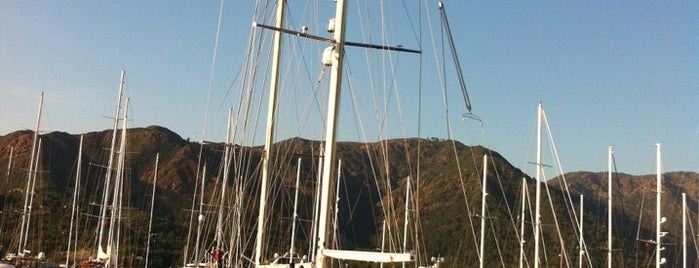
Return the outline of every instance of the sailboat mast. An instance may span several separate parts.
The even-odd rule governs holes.
[[[405,207],[404,223],[403,238],[403,253],[407,253],[407,246],[409,221],[409,212],[411,185],[411,176],[408,176],[406,180],[406,186]],[[402,267],[405,268],[406,266],[407,265],[403,262]]]
[[[294,203],[292,219],[291,241],[290,246],[289,254],[293,261],[295,240],[296,229],[296,225],[298,217],[297,208],[300,183],[301,163],[301,157],[299,157],[297,161],[297,169],[295,186]]]
[[[520,228],[520,247],[519,264],[519,268],[523,268],[524,262],[524,245],[525,239],[524,241],[525,221],[525,213],[526,191],[526,186],[527,188],[526,182],[526,178],[522,177],[522,189],[521,196],[522,194],[521,205]]]
[[[313,209],[312,231],[311,236],[312,239],[309,239],[310,260],[314,260],[316,251],[317,239],[316,239],[318,231],[318,220],[320,204],[321,188],[320,184],[322,176],[322,172],[323,146],[321,145],[319,149],[319,153],[317,169],[317,177],[315,189],[316,191],[314,204]]]
[[[33,168],[35,159],[39,128],[40,124],[41,114],[43,106],[43,101],[44,93],[42,92],[40,96],[39,106],[33,139],[28,173],[27,176],[27,184],[25,194],[25,200],[22,217],[22,221],[20,235],[20,239],[18,247],[18,256],[22,254],[26,242],[23,234],[28,226],[27,213],[29,201],[29,194],[31,183],[32,173],[34,172]]]
[[[535,196],[534,236],[535,246],[534,267],[536,268],[540,267],[539,252],[540,243],[539,239],[540,233],[540,210],[541,188],[541,177],[542,161],[541,157],[542,153],[542,127],[543,107],[541,101],[538,106],[537,141],[537,148],[536,171],[536,189]]]
[[[338,220],[339,204],[340,198],[339,198],[341,174],[341,160],[338,160],[337,174],[337,178],[335,196],[335,200],[333,208],[334,215],[333,218],[333,228],[332,226],[333,232],[332,230],[333,236],[333,241],[336,245],[335,249],[339,247],[338,234]]]
[[[120,228],[118,228],[121,218],[121,206],[125,158],[126,150],[126,138],[128,118],[128,113],[129,99],[127,98],[125,102],[124,115],[122,126],[119,150],[119,156],[117,160],[117,169],[113,191],[113,197],[112,202],[109,228],[107,240],[107,250],[108,257],[106,266],[111,268],[110,264],[114,263],[114,267],[118,267],[119,239],[119,235]]]
[[[35,194],[36,179],[39,159],[38,155],[39,156],[41,152],[42,144],[42,140],[40,137],[39,140],[36,152],[37,156],[36,160],[34,164],[34,171],[31,177],[31,189],[29,193],[29,203],[27,209],[27,215],[26,226],[24,229],[23,237],[25,247],[28,240],[29,232],[29,228],[31,220],[33,205]]]
[[[686,194],[682,192],[682,266],[683,268],[687,267],[687,246],[686,231],[686,227],[687,217],[686,219],[687,211]]]
[[[656,156],[657,154],[656,165],[657,170],[656,177],[656,240],[656,250],[655,254],[656,264],[656,268],[660,268],[661,264],[664,263],[664,258],[661,257],[661,253],[662,247],[661,238],[663,237],[661,225],[664,221],[661,211],[662,178],[661,144],[656,142]]]
[[[83,135],[80,136],[78,159],[77,162],[77,168],[74,187],[73,200],[71,215],[71,220],[70,224],[69,233],[68,243],[66,257],[66,267],[70,267],[69,265],[71,246],[73,231],[74,222],[77,202],[78,190],[80,182],[81,168],[82,159],[83,139]]]
[[[386,223],[385,218],[382,222],[382,230],[381,247],[381,253],[383,253],[385,248],[385,235]],[[384,268],[383,263],[380,263],[380,268]]]
[[[149,223],[146,246],[147,245],[146,251],[145,262],[145,263],[144,267],[148,268],[149,266],[149,255],[151,246],[150,242],[152,229],[153,213],[154,207],[155,195],[157,183],[157,176],[159,160],[159,153],[157,153],[156,156],[155,166],[154,170],[153,187],[151,199],[150,215],[149,219]]]
[[[343,0],[336,0],[336,14],[334,20],[333,37],[335,44],[332,53],[332,63],[330,81],[330,89],[328,95],[328,104],[326,132],[322,174],[320,212],[318,220],[318,245],[315,264],[317,268],[323,268],[325,264],[325,257],[322,251],[327,247],[326,241],[328,230],[328,209],[330,198],[330,187],[332,180],[336,155],[336,150],[335,145],[337,133],[337,124],[340,95],[340,91],[342,80],[342,68],[344,57],[345,27],[346,2]]]
[[[123,93],[125,82],[125,70],[121,71],[119,86],[118,96],[115,111],[111,144],[109,154],[108,165],[104,187],[102,207],[101,205],[100,212],[99,222],[102,223],[106,221],[106,217],[109,195],[113,165],[113,163],[115,152],[116,140],[119,116],[120,115],[121,101]],[[102,246],[104,230],[104,224],[98,224],[98,254],[95,256],[100,256],[100,247]]]
[[[221,193],[220,200],[219,209],[216,228],[216,246],[215,250],[220,251],[222,246],[223,232],[223,224],[226,189],[227,188],[230,170],[231,154],[231,126],[233,109],[229,108],[228,120],[227,124],[226,137],[226,141],[224,144],[225,148],[224,151],[223,176],[221,186]],[[218,257],[221,258],[220,254]]]
[[[280,75],[281,49],[282,40],[280,31],[275,31],[273,45],[272,73],[271,77],[267,116],[267,122],[264,151],[260,193],[260,201],[257,228],[255,251],[255,265],[260,266],[263,253],[263,237],[265,230],[265,222],[267,191],[267,186],[269,178],[269,169],[274,130],[274,123],[277,101],[277,93],[279,86]],[[281,28],[283,23],[285,4],[285,0],[277,0],[277,7],[275,27]]]
[[[484,154],[483,159],[483,168],[482,189],[481,212],[480,240],[479,260],[479,267],[482,268],[484,267],[484,252],[485,246],[484,248],[485,232],[485,215],[486,205],[487,187],[487,154]]]
[[[607,264],[608,268],[612,268],[612,208],[612,178],[613,150],[612,146],[608,146],[608,215],[607,220],[608,224],[607,245]]]
[[[583,261],[583,257],[585,253],[583,249],[584,239],[583,241],[584,236],[583,227],[584,222],[583,221],[583,208],[584,204],[583,199],[583,195],[580,195],[580,218],[579,227],[580,231],[579,244],[579,257],[578,268],[582,268]]]
[[[204,164],[202,172],[201,192],[199,206],[199,210],[197,230],[195,245],[195,256],[194,263],[195,267],[200,267],[199,253],[199,249],[202,227],[204,219],[204,214],[203,210],[204,202],[205,182],[206,172],[206,166]]]

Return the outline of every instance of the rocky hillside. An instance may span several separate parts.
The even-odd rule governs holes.
[[[381,244],[382,230],[386,230],[386,249],[402,251],[406,185],[411,180],[411,196],[409,204],[408,247],[418,255],[421,265],[427,265],[431,256],[445,256],[447,267],[469,267],[477,263],[481,214],[480,209],[483,156],[488,154],[485,259],[488,266],[515,266],[519,260],[519,238],[522,179],[527,180],[528,196],[524,220],[526,247],[529,263],[533,254],[531,209],[535,187],[534,181],[496,152],[477,146],[470,147],[454,141],[435,139],[399,139],[370,143],[342,142],[337,147],[341,162],[336,246],[343,248],[378,249]],[[205,249],[211,248],[222,197],[224,196],[223,218],[227,247],[239,246],[246,257],[252,254],[258,210],[261,146],[230,146],[230,165],[224,169],[224,144],[211,143],[204,146],[184,139],[168,129],[155,127],[128,129],[125,161],[121,256],[137,266],[144,257],[156,158],[159,153],[151,248],[152,264],[156,267],[182,265],[184,248],[194,248],[196,215],[191,209],[203,208],[202,242]],[[584,233],[591,265],[597,267],[605,263],[606,227],[606,173],[581,173],[565,174],[571,198],[561,190],[559,179],[552,179],[542,201],[542,228],[547,266],[556,266],[562,263],[577,264],[577,233],[571,212],[578,207],[580,193],[585,196]],[[46,252],[52,261],[61,262],[65,257],[77,166],[80,136],[55,132],[41,135],[40,161],[27,248]],[[296,175],[299,170],[297,251],[308,253],[320,153],[321,142],[295,138],[277,142],[272,151],[270,178],[270,208],[265,238],[267,255],[288,250],[290,238]],[[654,252],[643,243],[653,235],[655,176],[632,176],[619,173],[614,176],[614,221],[615,267],[638,267],[647,264]],[[84,134],[78,201],[77,259],[86,259],[94,255],[99,206],[102,201],[112,138],[111,130]],[[0,188],[2,211],[0,242],[7,252],[15,252],[27,186],[28,166],[33,136],[31,131],[19,131],[0,137]],[[668,219],[668,249],[663,253],[670,263],[679,263],[678,237],[681,233],[679,193],[688,192],[691,219],[697,220],[696,188],[699,177],[696,173],[665,173],[664,214]],[[228,170],[230,175],[224,185],[224,170]],[[8,173],[11,147],[12,162]],[[561,248],[568,254],[561,257]],[[205,187],[201,188],[202,175]]]

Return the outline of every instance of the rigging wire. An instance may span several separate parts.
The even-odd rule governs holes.
[[[415,187],[410,186],[414,193],[413,196],[414,220],[415,224],[413,225],[414,247],[417,253],[417,258],[416,263],[421,264],[421,259],[427,259],[427,251],[422,252],[420,247],[425,245],[424,237],[418,235],[424,232],[421,224],[420,205],[420,186],[422,181],[421,170],[422,139],[419,137],[422,137],[422,108],[423,82],[422,78],[423,64],[423,54],[421,53],[418,57],[418,82],[417,135],[418,138],[417,143],[416,174]],[[418,29],[416,37],[418,48],[421,52],[423,49],[422,42],[422,19],[423,9],[418,7]],[[427,1],[425,0],[424,3],[427,8]],[[418,239],[422,237],[422,241]],[[413,30],[414,34],[417,31]],[[425,255],[420,256],[421,253]],[[412,22],[410,25],[413,26]]]
[[[582,228],[579,224],[579,219],[575,209],[573,208],[574,204],[566,178],[562,168],[562,165],[556,147],[551,130],[549,126],[547,118],[545,112],[543,113],[544,121],[546,124],[547,135],[550,145],[550,149],[555,161],[557,172],[562,175],[557,177],[564,193],[565,207],[573,226],[575,227],[576,233],[581,234],[576,237],[578,242],[582,239],[582,244],[585,252],[589,252],[586,244],[584,240],[580,231]],[[591,260],[589,254],[585,254],[587,263],[590,266],[592,266]]]
[[[383,164],[380,168],[383,172],[378,176],[374,175],[376,190],[379,196],[384,196],[390,200],[386,202],[380,202],[380,207],[385,218],[395,219],[392,208],[392,196],[388,193],[392,192],[390,181],[391,173],[390,173],[386,135],[385,120],[380,119],[387,114],[387,104],[389,101],[386,91],[387,88],[385,84],[386,80],[385,68],[380,68],[381,76],[385,79],[376,79],[373,70],[373,54],[368,50],[364,50],[364,54],[367,68],[368,82],[371,89],[371,93],[376,126],[377,138],[380,148],[380,152],[377,158],[382,160]],[[368,23],[366,27],[361,27],[364,39],[372,43],[371,26],[371,18],[364,20]],[[376,81],[384,81],[380,87],[383,91],[383,103],[376,94],[378,91]],[[388,237],[391,240],[393,232],[392,224],[386,224]],[[380,13],[381,25],[386,25],[383,22],[383,3],[381,0],[380,5]],[[385,27],[380,27],[382,41],[385,37]],[[381,57],[382,63],[380,66],[386,66],[385,61],[385,57]],[[393,243],[391,241],[388,248],[392,247]],[[384,182],[379,181],[381,176]],[[359,12],[362,9],[356,8]],[[367,12],[367,16],[372,13]],[[369,29],[365,33],[364,29]],[[390,206],[385,206],[387,202]]]
[[[482,132],[482,135],[484,139],[486,148],[490,148],[490,145],[488,141],[488,137],[483,121],[479,117],[472,113],[467,113],[462,116],[462,121],[465,126],[468,118],[477,122]],[[507,198],[502,198],[505,204],[504,206],[506,209],[516,237],[518,241],[521,239],[521,234],[519,234],[519,230],[516,224],[514,215],[512,212],[511,207]],[[506,192],[502,182],[502,179],[498,169],[495,167],[494,171],[499,188],[503,197],[506,197]],[[493,166],[496,166],[495,158],[492,150],[487,150],[491,162]],[[471,147],[472,154],[473,156],[473,147]],[[468,139],[470,140],[470,135],[468,135]],[[500,258],[502,259],[502,254],[500,254]],[[491,221],[491,227],[492,225],[492,219]]]
[[[550,191],[550,188],[548,183],[543,182],[548,197],[549,205],[551,209],[552,215],[552,219],[554,220],[554,224],[560,245],[561,249],[561,254],[560,258],[562,258],[565,263],[567,267],[570,267],[570,261],[567,252],[565,248],[565,242],[563,239],[563,237],[555,210],[552,198],[553,197]],[[546,174],[542,174],[542,177],[546,178]],[[542,173],[545,173],[543,170],[542,169]],[[544,244],[546,243],[541,243]]]
[[[529,192],[529,188],[525,186],[525,189],[526,203],[528,209],[529,221],[530,224],[532,229],[532,233],[533,233],[535,221],[534,217],[535,211],[532,207],[531,201],[531,197]],[[523,257],[524,260],[523,260],[527,267],[529,267],[529,259],[526,253]],[[520,239],[524,239],[524,235],[522,233],[522,237]],[[522,217],[521,221],[525,221],[524,217],[523,219]]]
[[[203,121],[198,160],[195,182],[195,187],[192,202],[192,209],[190,215],[189,226],[183,256],[183,265],[186,265],[188,261],[189,247],[192,234],[194,219],[194,208],[196,205],[196,194],[198,189],[198,185],[202,155],[204,148],[204,143],[206,135],[207,120],[211,95],[213,84],[213,79],[215,70],[218,47],[220,38],[221,24],[223,13],[223,8],[224,0],[220,0],[216,34],[215,37],[209,80],[207,91],[207,95],[205,108],[203,117]],[[193,261],[198,262],[198,259]]]
[[[469,216],[472,215],[468,202],[468,198],[466,194],[464,182],[464,176],[462,172],[461,165],[456,149],[456,145],[453,139],[453,133],[449,116],[448,100],[446,90],[446,72],[438,67],[437,69],[439,82],[442,94],[442,99],[446,120],[447,134],[451,141],[454,154],[459,175],[459,179],[461,186],[468,217],[471,229],[471,234],[475,248],[478,248],[476,236],[472,218]],[[441,62],[446,62],[444,50],[444,46],[442,44],[442,53],[438,53],[435,35],[429,16],[429,12],[427,12],[428,20],[427,18],[429,32],[432,42],[432,48],[435,55],[442,55],[442,58]],[[448,27],[444,28],[444,23],[447,23],[444,11],[440,1],[440,13],[442,20],[441,19],[442,24],[441,31],[442,40],[444,40],[444,33],[446,29],[448,35],[450,34]],[[465,98],[465,102],[470,113],[470,101],[468,101],[467,95],[464,95],[465,91],[465,87],[462,87],[462,94]],[[440,62],[439,58],[436,56],[434,58],[436,66],[443,66]],[[452,56],[455,54],[453,50],[453,42],[450,42],[452,50]],[[460,69],[456,74],[460,76]],[[459,84],[463,86],[465,84],[461,83]]]

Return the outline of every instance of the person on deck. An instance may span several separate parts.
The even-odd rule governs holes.
[[[214,252],[214,257],[213,255],[215,262],[216,260],[216,267],[218,268],[222,267],[221,264],[222,250],[220,248],[216,248],[216,250]]]

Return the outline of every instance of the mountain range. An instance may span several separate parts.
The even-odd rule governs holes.
[[[445,267],[469,267],[478,265],[478,235],[481,217],[487,219],[484,260],[489,267],[502,266],[511,267],[518,264],[523,177],[527,184],[528,199],[533,200],[535,180],[511,164],[498,153],[480,146],[467,146],[454,140],[412,138],[380,141],[375,143],[341,142],[338,146],[338,159],[342,159],[337,216],[337,245],[342,248],[378,249],[384,236],[388,242],[386,248],[400,251],[403,234],[406,185],[411,180],[409,247],[424,261],[435,255],[445,257]],[[122,230],[122,256],[135,266],[142,265],[149,236],[148,229],[152,187],[156,189],[150,246],[151,267],[169,267],[183,264],[185,248],[193,249],[198,205],[203,206],[202,251],[210,249],[222,190],[224,144],[192,142],[163,127],[128,128]],[[545,247],[543,260],[547,266],[578,264],[578,237],[573,219],[583,195],[583,235],[590,266],[598,267],[606,264],[607,218],[607,171],[568,173],[548,180],[542,187],[542,236]],[[41,134],[40,159],[29,247],[46,253],[50,261],[58,263],[65,260],[76,173],[80,136],[61,132]],[[273,148],[269,231],[266,235],[267,253],[284,252],[288,247],[298,162],[300,157],[300,175],[297,247],[299,251],[308,252],[316,181],[321,141],[293,138],[277,142]],[[655,232],[655,175],[636,176],[613,172],[613,250],[615,267],[640,267],[654,261],[654,247],[650,241]],[[227,244],[231,251],[238,244],[245,256],[251,256],[257,215],[262,147],[232,145],[231,178],[227,183],[224,232],[239,238]],[[25,196],[33,131],[18,131],[0,137],[0,186],[2,217],[0,224],[0,243],[7,253],[17,251],[17,234]],[[84,133],[78,204],[77,231],[72,235],[78,245],[71,255],[84,260],[94,256],[95,234],[99,202],[103,194],[103,180],[112,130]],[[699,174],[691,172],[663,173],[663,214],[669,221],[662,227],[670,233],[664,239],[667,243],[662,253],[672,267],[680,264],[682,221],[681,193],[687,193],[688,217],[692,227],[699,224],[697,196]],[[532,201],[526,201],[524,245],[530,262],[533,251],[531,219]],[[482,155],[488,155],[487,184],[487,212],[480,216],[482,165]],[[697,265],[697,246],[689,241],[690,264]],[[155,160],[158,158],[157,183],[152,184],[156,177]],[[200,188],[202,175],[206,186]]]

